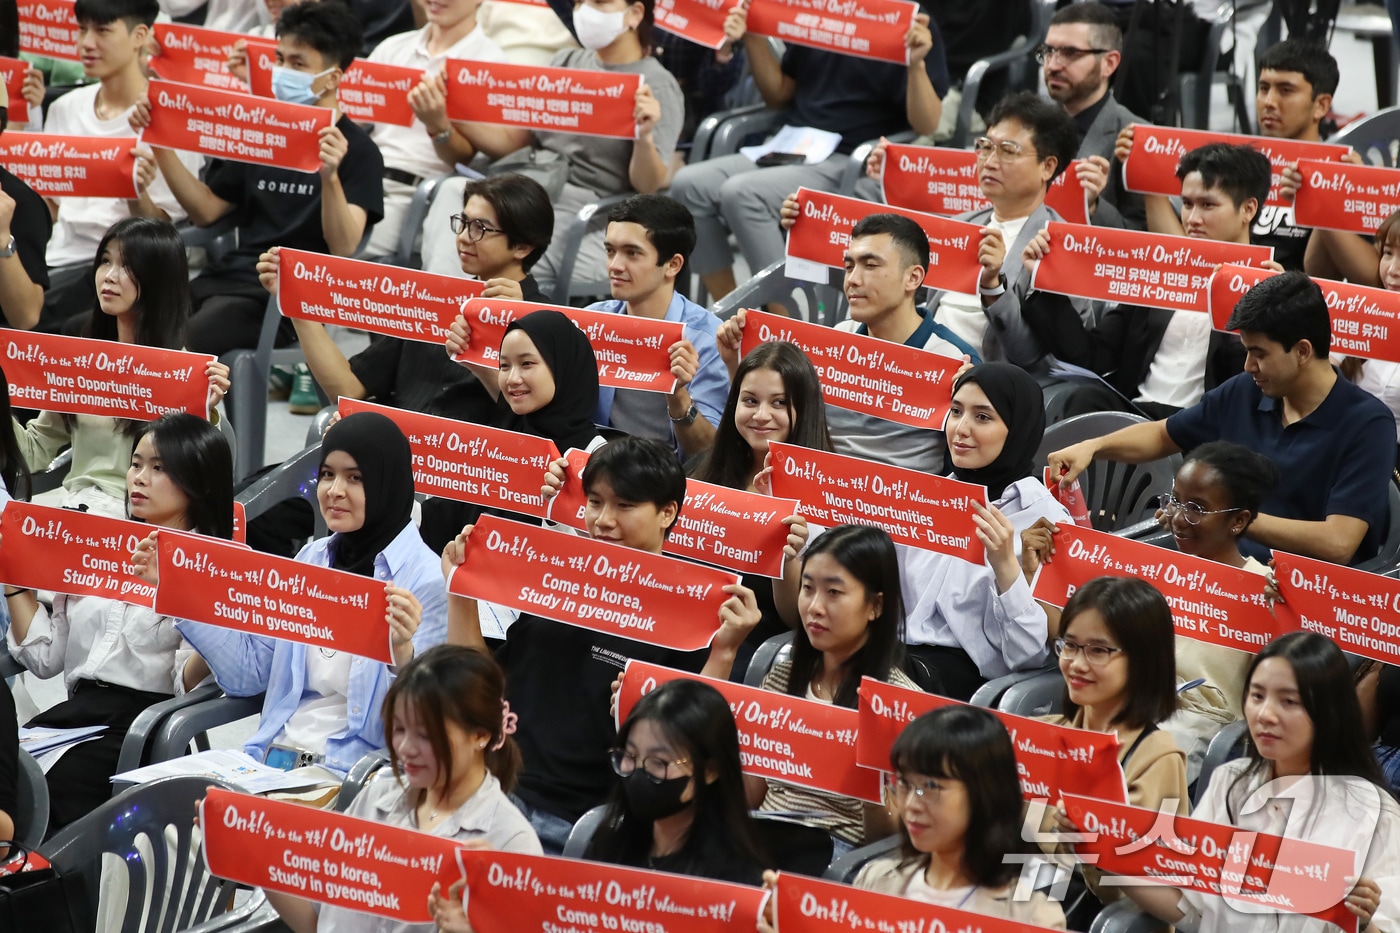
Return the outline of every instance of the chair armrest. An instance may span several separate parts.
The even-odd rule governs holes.
[[[394,265],[407,267],[412,258],[414,244],[421,229],[442,178],[427,178],[420,181],[416,187],[402,225],[398,247],[393,260]]]
[[[1017,671],[989,680],[976,690],[968,702],[972,705],[992,709],[996,708],[1002,697],[1010,688],[1022,682],[1059,668],[1052,658],[1043,666],[1035,670]]]
[[[997,704],[997,709],[1020,716],[1035,716],[1058,712],[1058,708],[1063,700],[1065,689],[1065,681],[1057,668],[1052,671],[1035,672],[1009,685],[1004,691]]]
[[[7,680],[24,672],[26,668],[16,660],[6,651],[0,651],[0,679]]]
[[[1170,534],[1156,518],[1150,518],[1117,530],[1112,533],[1120,537],[1146,541],[1155,537],[1157,533],[1163,532]],[[1155,540],[1150,543],[1157,543]]]
[[[72,457],[72,449],[68,448],[58,454],[43,471],[30,474],[30,480],[29,491],[30,497],[59,488],[69,472],[71,467]]]
[[[849,885],[863,866],[870,861],[898,850],[901,843],[901,836],[893,835],[862,847],[851,850],[833,859],[823,875],[823,879]]]
[[[991,72],[1007,69],[1033,55],[1033,44],[1023,39],[1018,44],[1007,50],[976,61],[969,68],[963,83],[963,92],[952,137],[946,145],[954,148],[968,148],[973,113],[983,80]]]
[[[775,110],[762,107],[756,111],[740,114],[726,121],[717,129],[711,143],[708,158],[737,153],[747,137],[754,134],[766,134],[781,127],[787,115],[787,110]]]
[[[365,784],[382,768],[389,762],[389,752],[383,748],[368,753],[357,761],[348,772],[335,805],[337,811],[344,812],[362,790]]]
[[[151,763],[169,760],[184,755],[189,744],[194,738],[212,728],[260,714],[263,708],[264,694],[251,697],[236,697],[222,696],[203,703],[184,706],[176,709],[157,727],[150,754]]]
[[[698,126],[692,143],[689,162],[695,163],[713,157],[715,153],[711,151],[715,135],[725,123],[732,119],[762,112],[767,109],[763,103],[756,103],[718,112],[705,117]]]
[[[564,251],[551,299],[554,304],[567,305],[569,290],[577,257],[582,241],[594,223],[605,220],[609,209],[630,197],[630,193],[609,196],[583,206],[574,217],[564,235]]]
[[[137,715],[128,729],[122,745],[115,773],[119,774],[140,767],[149,762],[143,761],[143,756],[146,746],[161,723],[177,710],[213,700],[222,695],[222,690],[215,684],[207,684],[180,696],[151,705]]]

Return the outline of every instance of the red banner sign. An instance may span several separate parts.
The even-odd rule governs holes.
[[[153,80],[149,83],[150,123],[141,136],[147,145],[198,153],[212,157],[290,169],[308,173],[320,171],[319,131],[332,124],[333,112],[326,108],[251,98],[247,94]]]
[[[22,88],[26,76],[31,65],[23,60],[0,57],[0,79],[4,83],[7,99],[7,118],[10,126],[24,126],[30,120],[27,100],[23,97]]]
[[[733,0],[657,0],[655,11],[655,25],[659,28],[705,47],[718,50],[726,41],[723,29],[723,23],[729,12],[736,4]]]
[[[276,63],[277,44],[275,40],[245,37],[248,75],[248,84],[253,95],[265,98],[274,98],[271,86],[272,70]]]
[[[948,478],[860,459],[777,442],[770,443],[773,494],[799,500],[801,512],[810,522],[828,527],[847,523],[883,528],[897,544],[943,553],[981,564],[986,552],[976,533],[971,503],[975,501],[986,505],[986,488]]]
[[[963,293],[975,293],[981,269],[977,254],[981,239],[981,226],[904,208],[800,188],[796,196],[799,203],[799,216],[789,231],[787,246],[787,276],[825,283],[829,275],[828,268],[843,268],[845,251],[850,242],[850,232],[857,222],[872,213],[894,213],[907,217],[920,224],[929,237],[930,259],[924,282],[928,287]]]
[[[354,120],[374,124],[387,124],[408,127],[413,125],[415,115],[406,95],[423,79],[423,72],[419,69],[357,58],[344,73],[338,87],[338,99],[342,110]]]
[[[1315,278],[1327,302],[1332,328],[1331,346],[1334,351],[1364,358],[1400,362],[1400,292]],[[1209,294],[1214,329],[1225,331],[1229,318],[1240,298],[1258,282],[1275,274],[1271,271],[1224,264],[1212,276]]]
[[[354,328],[425,343],[443,344],[464,300],[479,295],[485,286],[480,281],[288,248],[279,249],[277,300],[283,316]]]
[[[882,170],[882,189],[885,202],[895,206],[949,216],[991,208],[991,203],[982,193],[976,176],[977,156],[975,151],[891,143],[887,148]],[[1053,180],[1047,193],[1046,203],[1068,223],[1088,224],[1087,197],[1077,177],[1077,168],[1082,160],[1076,159]]]
[[[539,492],[546,469],[560,455],[553,442],[543,438],[341,397],[338,409],[342,417],[362,411],[375,411],[395,421],[410,443],[415,492],[545,518],[545,503]]]
[[[338,650],[385,663],[392,663],[384,581],[254,551],[216,539],[160,532],[158,540],[159,584],[154,605],[158,613],[274,638]]]
[[[1070,820],[1081,830],[1074,849],[1079,856],[1097,856],[1096,866],[1131,883],[1146,879],[1283,912],[1311,915],[1354,932],[1357,919],[1342,902],[1351,886],[1346,877],[1355,871],[1355,852],[1291,838],[1242,830],[1231,826],[1066,793],[1064,800]]]
[[[3,329],[5,346],[4,367],[9,382],[11,402],[19,407],[147,421],[170,412],[184,411],[207,419],[208,383],[204,373],[213,356],[108,341]]]
[[[1290,630],[1300,629],[1317,632],[1335,641],[1344,651],[1390,664],[1400,663],[1400,581],[1390,578],[1302,556],[1274,551],[1274,570],[1279,590],[1285,601],[1275,607],[1281,623]]]
[[[881,773],[858,766],[856,755],[857,711],[770,690],[707,678],[633,660],[627,663],[617,701],[617,719],[620,724],[642,696],[661,684],[676,679],[696,679],[717,688],[730,704],[739,732],[741,767],[748,774],[876,803],[882,802]]]
[[[917,4],[903,0],[854,0],[846,3],[832,4],[816,0],[754,0],[748,12],[747,29],[754,34],[775,37],[785,42],[846,55],[908,65],[908,53],[905,37],[912,26],[919,9]]]
[[[764,893],[760,888],[575,859],[462,849],[457,856],[467,879],[467,916],[472,929],[481,931],[532,930],[553,933],[710,933],[720,930],[750,930],[756,925]]]
[[[159,78],[174,82],[246,93],[246,86],[228,70],[227,61],[229,53],[236,42],[244,37],[240,34],[175,23],[157,23],[154,28],[161,53],[150,60],[150,67]]]
[[[8,545],[0,550],[0,577],[6,584],[79,596],[96,596],[150,607],[156,589],[130,573],[130,557],[137,544],[154,529],[141,522],[120,520],[88,512],[42,506],[16,500],[9,502],[0,515],[0,534]]]
[[[1089,796],[1126,803],[1128,799],[1124,776],[1118,761],[1117,735],[1064,726],[990,709],[1008,730],[1014,747],[1023,795],[1027,800],[1048,800],[1052,805],[1069,790]],[[890,771],[890,751],[898,735],[918,716],[943,707],[968,705],[937,695],[892,685],[865,676],[859,689],[857,761],[863,768]]]
[[[738,575],[700,567],[692,563],[631,548],[485,515],[479,520],[467,541],[464,561],[451,578],[449,591],[602,633],[683,651],[705,649],[719,628],[719,607],[729,598],[722,588],[738,582]]]
[[[246,544],[247,522],[245,509],[243,503],[235,500],[233,504],[233,517],[232,540],[241,544]]]
[[[921,349],[754,310],[747,310],[741,350],[746,354],[765,342],[784,341],[794,343],[809,357],[820,379],[825,400],[834,407],[858,412],[889,421],[934,430],[942,430],[951,401],[952,382],[963,361]]]
[[[671,370],[669,348],[685,336],[682,322],[661,320],[524,301],[475,298],[461,306],[469,327],[469,345],[456,360],[495,368],[499,361],[499,347],[508,325],[517,318],[541,309],[558,311],[571,319],[588,337],[597,359],[599,384],[621,388],[668,393],[675,387],[675,377]]]
[[[32,55],[69,61],[78,61],[77,46],[78,27],[74,7],[74,0],[18,0],[20,51]]]
[[[435,882],[444,891],[459,878],[458,841],[323,809],[211,787],[200,806],[200,822],[204,838],[202,850],[209,872],[218,877],[300,897],[324,904],[386,917],[405,923],[431,923],[427,898]]]
[[[1282,170],[1301,160],[1338,160],[1350,151],[1349,146],[1270,137],[1239,135],[1134,123],[1133,148],[1123,167],[1125,187],[1134,192],[1179,196],[1182,183],[1175,177],[1178,163],[1184,154],[1207,144],[1220,142],[1232,145],[1247,145],[1268,157],[1271,163],[1272,181],[1268,206],[1289,206],[1277,193]]]
[[[641,85],[641,75],[587,70],[455,60],[447,60],[447,115],[452,120],[524,127],[528,129],[627,139],[636,138],[635,97]]]
[[[1101,301],[1124,302],[1145,307],[1207,312],[1209,282],[1215,266],[1224,263],[1258,266],[1272,258],[1272,248],[1119,229],[1052,223],[1048,225],[1051,246],[1047,256],[1036,265],[1031,288]]]
[[[942,933],[1041,933],[1049,929],[986,914],[933,905],[919,900],[857,888],[844,884],[780,872],[774,893],[777,928],[786,933]]]
[[[1265,579],[1257,574],[1217,562],[1062,522],[1055,537],[1055,560],[1041,565],[1033,582],[1033,596],[1053,606],[1063,606],[1075,591],[1091,580],[1104,575],[1137,577],[1148,581],[1163,594],[1169,604],[1177,634],[1202,642],[1253,653],[1281,634],[1297,629],[1272,612],[1263,594]]]
[[[1324,228],[1372,236],[1389,215],[1400,209],[1400,171],[1392,168],[1320,161],[1305,160],[1297,164],[1303,181],[1296,194],[1294,207],[1295,223],[1299,226]]]
[[[132,152],[139,140],[135,137],[90,137],[6,131],[0,138],[0,163],[43,197],[54,198],[70,197],[135,198],[135,158]]]

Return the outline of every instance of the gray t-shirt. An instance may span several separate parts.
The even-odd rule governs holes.
[[[673,441],[666,396],[659,393],[618,388],[615,393],[611,414],[611,423],[613,427],[635,436],[652,438],[669,444]]]
[[[570,163],[568,182],[585,188],[600,196],[619,194],[633,190],[627,171],[635,144],[631,140],[596,137],[577,134],[543,132],[535,134],[539,145],[565,157]],[[550,66],[642,75],[660,105],[661,116],[653,132],[653,140],[663,162],[669,163],[680,133],[684,117],[684,98],[676,80],[656,59],[648,56],[635,62],[621,65],[604,65],[593,50],[567,49],[556,53]]]

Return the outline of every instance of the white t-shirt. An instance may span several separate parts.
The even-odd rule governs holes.
[[[270,17],[263,0],[207,0],[204,27],[231,32],[247,32],[261,23],[270,23]],[[172,17],[186,16],[205,4],[205,0],[160,0],[159,5],[162,11]]]
[[[1197,312],[1177,311],[1172,316],[1165,330],[1157,352],[1150,363],[1149,370],[1134,401],[1155,403],[1186,409],[1199,402],[1204,393],[1204,382],[1211,328],[1209,315]]]
[[[346,652],[309,647],[306,653],[306,678],[302,702],[286,723],[282,735],[273,744],[283,744],[321,754],[325,753],[327,739],[345,729],[347,722],[347,703],[348,683],[353,656]]]
[[[112,224],[132,215],[125,199],[69,197],[58,199],[58,213],[46,254],[47,266],[52,267],[91,262],[103,235]],[[44,126],[45,133],[91,137],[132,137],[135,146],[134,134],[129,123],[130,108],[109,120],[98,120],[95,105],[100,83],[74,89],[55,101],[50,108]],[[163,176],[158,172],[150,190],[151,199],[175,221],[183,218],[185,213],[171,192]],[[198,154],[178,152],[177,157],[191,173],[198,173],[202,160]]]
[[[941,298],[937,312],[938,320],[958,336],[977,349],[980,355],[984,355],[983,348],[984,335],[988,321],[979,294],[947,292]],[[1002,231],[1008,252],[1020,233],[1028,217],[999,221],[993,217],[984,226]]]
[[[430,55],[427,49],[427,35],[430,25],[419,30],[391,36],[382,41],[367,58],[372,61],[420,69],[429,74],[441,70],[448,58],[503,63],[507,61],[503,50],[478,26],[442,54]],[[415,117],[412,127],[383,124],[374,125],[370,135],[380,150],[386,167],[425,177],[434,177],[446,174],[453,169],[439,158],[423,123]]]

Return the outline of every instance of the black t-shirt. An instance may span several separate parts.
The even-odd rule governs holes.
[[[15,703],[8,685],[0,679],[0,809],[17,820],[21,816],[17,813],[19,770],[19,758],[18,729]]]
[[[607,756],[617,737],[609,711],[612,683],[631,658],[696,674],[703,668],[709,651],[682,652],[603,634],[526,614],[508,628],[506,641],[495,655],[507,674],[506,698],[519,721],[515,737],[525,764],[516,791],[525,803],[574,822],[588,810],[604,802],[615,778]]]
[[[906,107],[908,69],[901,65],[864,59],[790,44],[781,61],[782,72],[797,81],[797,91],[790,110],[789,124],[816,128],[843,135],[838,151],[848,153],[863,142],[909,129]],[[940,99],[945,96],[950,86],[945,51],[939,29],[931,24],[933,46],[923,64]]]
[[[1274,248],[1274,259],[1288,271],[1304,271],[1304,257],[1312,228],[1297,226],[1294,222],[1293,206],[1266,206],[1261,207],[1251,227],[1250,238],[1252,244]]]
[[[255,267],[259,255],[274,245],[329,254],[321,218],[321,180],[319,172],[305,172],[217,159],[210,166],[205,182],[216,196],[235,205],[231,216],[239,229],[239,246],[208,267],[206,274],[240,275],[257,282]],[[348,202],[364,209],[367,214],[366,233],[383,215],[383,159],[377,147],[363,129],[343,114],[336,124],[347,139],[347,152],[337,171]]]
[[[15,241],[17,254],[30,280],[46,289],[50,285],[45,257],[52,228],[52,220],[48,207],[42,198],[24,182],[3,168],[0,168],[0,189],[15,201],[15,210],[10,226]],[[1,250],[7,243],[0,243]]]

